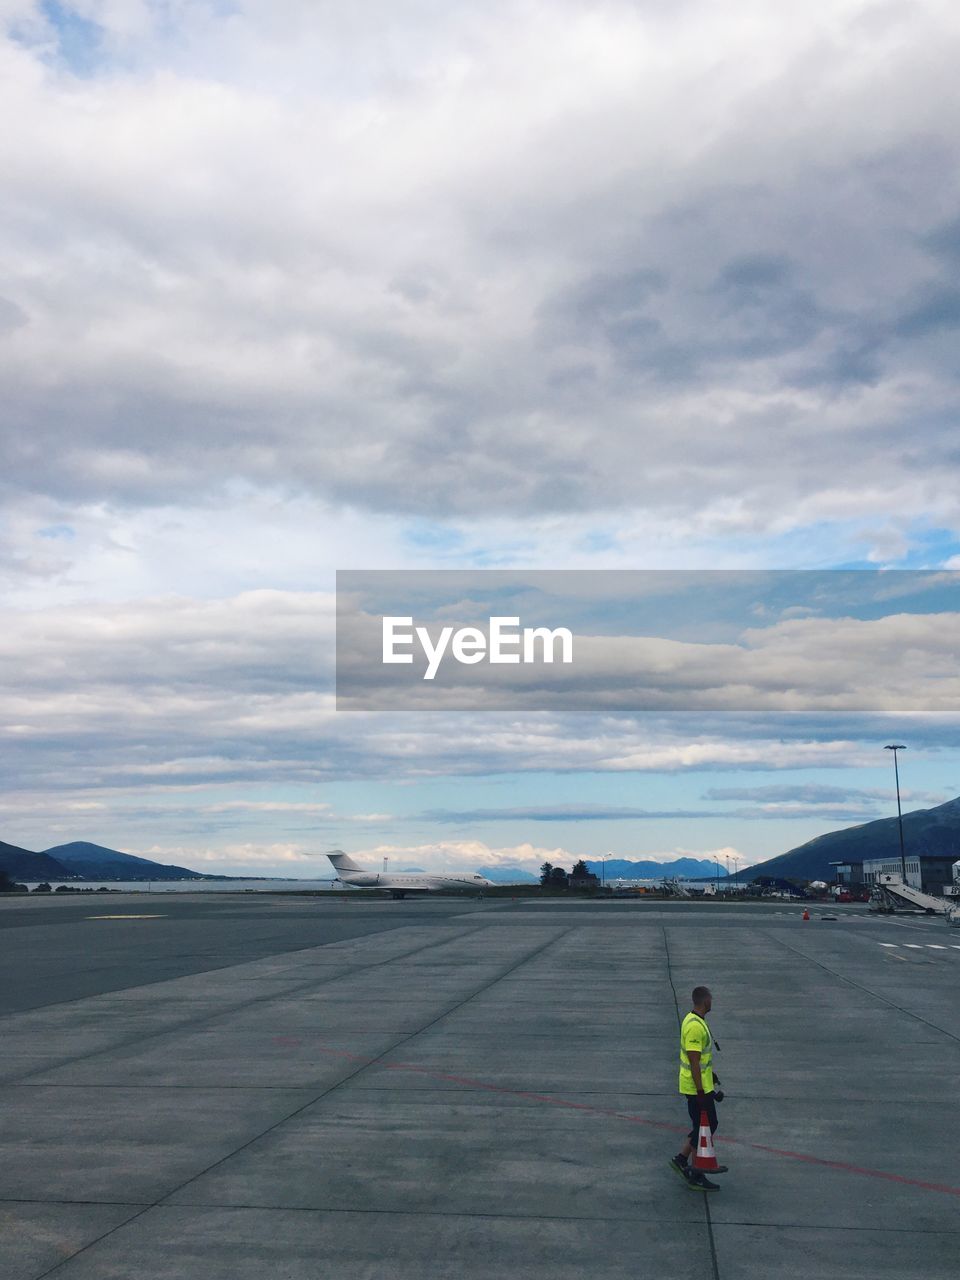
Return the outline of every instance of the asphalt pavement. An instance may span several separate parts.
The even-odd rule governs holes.
[[[670,1277],[943,1280],[956,1274],[960,1252],[960,1180],[953,1157],[960,1131],[950,1097],[960,1064],[957,1012],[960,942],[940,920],[877,917],[856,906],[803,922],[798,908],[780,905],[306,899],[197,894],[0,905],[0,954],[7,977],[0,1028],[0,1272],[6,1280],[252,1280],[273,1275],[289,1280],[466,1280]],[[717,1154],[732,1167],[714,1196],[691,1192],[666,1167],[687,1125],[676,1087],[677,1023],[695,984],[711,985],[723,1089]]]

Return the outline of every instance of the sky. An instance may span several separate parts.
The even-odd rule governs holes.
[[[895,812],[889,742],[900,742],[904,805],[922,808],[960,794],[953,667],[956,609],[896,599],[866,621],[851,607],[764,617],[763,663],[801,665],[794,640],[842,651],[829,688],[797,716],[779,706],[683,705],[702,675],[701,652],[671,650],[672,711],[605,702],[479,709],[337,708],[333,689],[336,570],[844,570],[870,573],[960,570],[957,398],[960,238],[960,12],[945,0],[813,0],[800,8],[752,0],[493,0],[479,7],[420,0],[44,0],[0,1],[0,189],[0,839],[39,850],[74,838],[225,874],[327,875],[326,849],[428,869],[571,862],[578,857],[774,856],[822,832]],[[730,688],[762,659],[746,624],[727,635]],[[595,610],[591,635],[635,637]]]

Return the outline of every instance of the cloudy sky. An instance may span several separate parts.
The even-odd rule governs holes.
[[[960,794],[956,717],[921,700],[910,713],[882,701],[881,660],[897,672],[898,645],[950,678],[952,623],[916,622],[905,605],[838,678],[878,692],[877,708],[818,705],[811,716],[636,715],[621,707],[475,712],[336,711],[332,689],[335,569],[960,569],[957,401],[960,241],[960,11],[946,0],[812,0],[801,8],[754,0],[491,0],[480,6],[421,0],[0,0],[0,375],[3,419],[0,464],[0,839],[38,849],[76,837],[215,870],[314,875],[329,846],[421,867],[536,864],[582,856],[735,852],[755,862],[829,829],[891,812],[889,741],[908,742],[903,787],[912,807]]]

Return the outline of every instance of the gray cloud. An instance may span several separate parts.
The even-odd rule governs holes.
[[[488,822],[515,822],[558,823],[681,820],[687,822],[702,820],[749,821],[817,820],[841,823],[860,823],[888,812],[875,801],[839,803],[810,802],[799,800],[776,802],[771,800],[761,804],[733,809],[682,809],[662,811],[588,805],[503,808],[477,808],[465,810],[427,810],[417,816],[432,823],[463,825]]]
[[[871,804],[878,801],[889,804],[894,789],[841,787],[822,784],[789,784],[785,785],[767,785],[759,787],[737,787],[709,788],[702,797],[707,800],[752,800],[771,803],[838,804],[860,802]],[[924,802],[935,804],[941,803],[950,797],[939,793],[919,792],[902,789],[901,795],[915,807]]]
[[[727,815],[727,811],[714,811],[690,809],[663,810],[659,811],[638,808],[559,804],[541,808],[530,806],[499,808],[477,808],[461,811],[442,809],[426,810],[418,816],[426,821],[457,824],[492,821],[575,822],[714,818]]]
[[[960,263],[960,215],[938,225],[921,237],[921,242],[929,251],[949,264],[955,264]]]
[[[960,289],[950,286],[930,286],[924,290],[922,298],[899,318],[896,325],[897,334],[905,338],[919,338],[946,330],[953,330],[960,327]]]
[[[957,518],[956,495],[941,467],[954,430],[946,410],[956,371],[937,337],[956,322],[954,300],[936,279],[934,261],[954,244],[943,175],[955,168],[957,22],[951,9],[888,6],[883,15],[818,3],[788,25],[755,4],[755,25],[726,23],[716,6],[610,3],[559,5],[549,13],[496,4],[472,16],[433,4],[361,5],[357,21],[330,23],[316,6],[241,4],[227,22],[205,5],[184,11],[176,43],[151,19],[125,26],[109,7],[94,7],[106,53],[127,75],[75,79],[66,61],[39,74],[55,33],[45,26],[5,43],[5,113],[19,122],[1,154],[11,209],[0,252],[11,265],[4,291],[18,323],[0,336],[0,373],[6,384],[5,486],[87,502],[202,504],[236,481],[386,511],[449,516],[642,508],[719,521],[734,502],[762,529],[798,503],[814,521],[854,491],[863,510]],[[896,431],[906,416],[926,423],[905,481]],[[695,15],[703,39],[685,44],[679,26]]]

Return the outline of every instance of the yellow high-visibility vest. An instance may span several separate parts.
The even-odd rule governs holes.
[[[714,1089],[712,1062],[712,1037],[706,1022],[700,1015],[690,1011],[682,1021],[680,1036],[680,1055],[679,1088],[680,1093],[686,1095],[695,1095],[697,1091],[693,1078],[687,1050],[699,1051],[701,1077],[704,1091],[708,1093]]]

